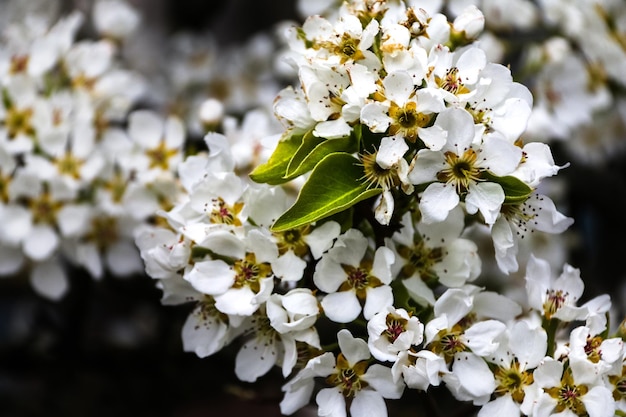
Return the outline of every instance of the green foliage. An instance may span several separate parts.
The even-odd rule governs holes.
[[[524,202],[532,194],[533,190],[532,188],[518,178],[511,176],[498,177],[488,172],[484,172],[482,176],[489,181],[497,183],[503,188],[505,195],[505,199],[504,204],[519,204]]]
[[[337,152],[326,156],[315,166],[306,182],[303,186],[294,205],[287,210],[272,226],[272,231],[283,231],[306,225],[348,209],[358,202],[379,194],[383,190],[376,188],[368,188],[368,184],[363,181],[364,175],[363,168],[355,157],[345,152]]]

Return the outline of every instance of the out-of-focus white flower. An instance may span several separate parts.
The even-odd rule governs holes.
[[[119,40],[123,40],[132,35],[139,25],[141,20],[139,13],[129,4],[123,0],[99,0],[94,3],[92,16],[96,30],[102,35]]]

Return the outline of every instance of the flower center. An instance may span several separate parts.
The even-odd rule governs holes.
[[[560,290],[549,289],[546,292],[547,297],[543,305],[544,312],[546,319],[551,319],[554,314],[566,303],[567,298],[569,294]]]
[[[334,386],[338,387],[341,391],[344,397],[351,398],[355,396],[357,392],[368,386],[368,384],[364,381],[361,378],[368,366],[367,360],[359,362],[352,367],[349,364],[341,352],[337,357],[336,371],[327,378],[327,383]]]
[[[436,77],[436,81],[440,88],[449,92],[455,95],[462,94],[466,94],[470,92],[464,85],[461,80],[459,76],[459,71],[457,67],[453,67],[448,70],[443,78]]]
[[[168,149],[164,141],[161,141],[157,147],[147,150],[146,153],[150,161],[149,168],[160,168],[164,170],[169,170],[169,159],[178,153],[178,149]]]
[[[307,225],[300,228],[292,229],[282,232],[273,234],[278,239],[277,246],[281,255],[291,250],[299,257],[304,257],[308,252],[308,246],[304,239],[304,237],[310,233],[311,225]]]
[[[431,248],[426,246],[422,240],[421,240],[412,247],[408,247],[403,245],[399,246],[398,251],[401,257],[407,260],[402,270],[404,275],[408,277],[412,276],[417,272],[422,280],[427,283],[434,283],[438,277],[434,270],[434,266],[443,260],[444,253],[441,247]]]
[[[525,395],[523,388],[531,384],[534,380],[532,372],[522,371],[519,368],[519,363],[515,360],[509,369],[498,367],[494,374],[498,385],[495,391],[496,395],[501,396],[509,393],[517,403],[522,403]]]
[[[91,231],[85,235],[84,239],[87,241],[92,241],[101,251],[109,247],[118,241],[119,237],[116,218],[108,216],[94,217],[91,223]]]
[[[463,352],[466,348],[461,339],[461,329],[457,324],[453,329],[449,331],[445,329],[441,331],[439,339],[431,343],[431,349],[434,353],[443,354],[445,360],[448,364],[453,360],[454,354],[459,352]]]
[[[406,331],[407,320],[399,316],[390,313],[386,317],[386,323],[387,327],[384,332],[384,334],[391,343],[395,342],[395,341],[402,333]]]
[[[236,226],[240,226],[242,225],[241,221],[238,217],[238,215],[241,211],[243,207],[243,202],[238,202],[231,206],[227,205],[225,201],[221,198],[213,199],[213,208],[209,216],[211,223],[218,224],[223,224]]]
[[[83,161],[77,158],[70,152],[66,152],[64,156],[56,160],[57,170],[62,174],[67,175],[75,179],[80,179],[80,169],[83,164]]]
[[[557,400],[556,412],[558,413],[568,409],[575,413],[578,416],[583,416],[587,415],[585,406],[581,399],[587,392],[588,390],[587,386],[574,384],[573,377],[569,368],[564,373],[560,386],[554,387],[546,390],[547,393],[553,398]]]
[[[363,54],[358,47],[360,40],[352,38],[349,34],[344,33],[341,38],[340,42],[338,44],[334,49],[335,54],[341,57],[341,63],[346,63],[349,59],[354,61],[365,58]]]
[[[387,169],[382,168],[376,161],[376,152],[372,153],[368,153],[360,155],[362,164],[364,169],[364,178],[369,187],[381,188],[385,190],[388,190],[400,183],[400,180],[397,171],[394,167]]]
[[[33,112],[32,108],[28,108],[21,110],[13,107],[7,110],[8,112],[6,116],[5,123],[7,130],[8,136],[11,140],[20,134],[31,136],[35,135],[35,130],[31,123]]]
[[[393,103],[391,105],[389,109],[389,115],[392,120],[389,130],[391,135],[395,135],[399,133],[405,138],[411,142],[415,142],[418,135],[418,128],[427,126],[430,121],[430,116],[417,112],[416,106],[416,102],[407,102],[404,107],[400,107]]]
[[[615,375],[609,376],[609,380],[611,384],[615,387],[613,391],[613,397],[615,401],[619,401],[626,398],[626,366],[623,366],[621,375]]]
[[[468,191],[469,186],[472,182],[476,182],[480,180],[480,174],[482,169],[476,166],[477,154],[473,149],[468,149],[460,156],[450,151],[444,153],[445,162],[448,166],[437,174],[439,180],[455,186],[457,193],[462,194]]]
[[[46,223],[51,225],[55,224],[58,211],[63,207],[63,203],[57,201],[53,201],[49,193],[44,191],[37,199],[34,199],[29,202],[29,206],[33,214],[33,223]]]
[[[602,353],[600,347],[603,340],[598,335],[594,337],[588,337],[585,345],[584,350],[589,360],[594,363],[598,363],[600,361]]]
[[[247,285],[253,292],[258,293],[260,290],[260,284],[261,280],[266,278],[271,275],[272,271],[270,265],[266,263],[257,263],[255,255],[252,253],[247,253],[244,259],[236,261],[233,267],[236,274],[233,288],[241,288]]]
[[[342,265],[347,277],[345,282],[340,286],[339,291],[355,290],[357,297],[361,300],[365,300],[367,288],[374,288],[382,285],[382,282],[376,277],[370,274],[371,268],[371,262],[365,260],[358,268],[350,265]]]

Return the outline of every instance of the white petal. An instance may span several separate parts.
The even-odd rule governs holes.
[[[59,238],[50,226],[42,225],[35,225],[30,232],[23,243],[24,253],[30,258],[37,261],[43,260],[51,256],[57,248],[59,243]]]
[[[349,330],[343,329],[337,333],[337,338],[340,349],[343,354],[350,365],[353,366],[359,362],[370,358],[370,352],[367,343],[362,339],[353,337]]]
[[[375,314],[381,311],[387,307],[393,305],[393,295],[391,287],[388,285],[384,285],[377,287],[368,289],[365,304],[363,310],[364,319],[369,320]]]
[[[356,319],[359,315],[361,311],[361,305],[360,305],[356,295],[353,291],[343,291],[339,292],[333,293],[327,295],[322,299],[321,304],[324,314],[331,320],[338,323],[348,323]]]
[[[244,344],[238,352],[235,361],[235,372],[237,377],[241,380],[247,382],[254,382],[261,376],[265,375],[276,363],[277,354],[276,349],[273,343],[264,343],[264,340],[252,339]]]
[[[348,124],[342,117],[338,119],[329,121],[324,121],[317,124],[313,132],[315,136],[328,139],[330,140],[338,138],[346,137],[350,135],[352,129]]]
[[[186,352],[195,352],[198,357],[203,358],[213,354],[221,349],[225,345],[226,337],[227,325],[215,317],[207,316],[202,311],[199,305],[187,318],[182,329],[182,336],[183,350]]]
[[[429,288],[419,276],[416,275],[402,281],[412,299],[422,305],[435,305],[435,299],[433,291]]]
[[[361,111],[360,116],[361,121],[374,133],[382,133],[386,132],[392,120],[388,115],[389,107],[379,102],[375,102],[373,103],[369,103],[364,106]]]
[[[338,388],[324,388],[317,394],[316,399],[318,406],[318,416],[323,417],[327,416],[332,417],[346,417],[347,411],[344,396]]]
[[[506,395],[499,397],[492,401],[484,405],[478,413],[477,417],[500,417],[504,416],[515,417],[519,416],[520,414],[519,406],[515,403],[510,395],[506,393]]]
[[[485,182],[471,186],[465,200],[466,204],[466,209],[468,213],[473,214],[478,210],[482,214],[485,221],[488,225],[494,224],[500,211],[503,201],[504,203],[505,195],[503,189],[498,183]]]
[[[399,161],[409,149],[409,148],[402,136],[391,136],[389,137],[384,137],[381,141],[379,149],[376,156],[376,163],[384,169],[389,169],[397,165]]]
[[[272,270],[276,276],[284,281],[299,281],[303,276],[304,269],[306,268],[307,264],[304,260],[299,257],[291,250],[290,250],[281,256],[271,264]]]
[[[425,223],[434,223],[444,221],[448,215],[448,213],[458,205],[460,200],[455,188],[452,186],[441,183],[433,183],[427,187],[423,194],[419,204],[419,207],[422,214],[422,221]]]
[[[66,205],[58,211],[57,222],[62,235],[65,237],[75,236],[80,234],[84,234],[87,228],[89,219],[90,219],[91,209],[88,205]]]
[[[328,293],[332,293],[338,290],[342,283],[346,281],[347,277],[346,273],[339,263],[336,262],[328,257],[324,256],[317,264],[313,277],[314,283],[320,290]]]
[[[393,102],[394,102],[399,106],[403,106],[408,100],[414,89],[413,79],[409,74],[403,71],[397,71],[399,72],[394,72],[386,76],[383,81],[383,84],[385,88],[384,92],[386,97]]]
[[[340,225],[334,221],[329,221],[318,226],[310,233],[303,238],[309,247],[314,258],[315,259],[319,259],[323,253],[332,247],[334,239],[338,237],[341,231]]]
[[[18,272],[24,263],[24,257],[20,248],[16,248],[7,246],[0,244],[0,276],[10,276]]]
[[[482,397],[490,394],[496,389],[496,383],[493,374],[484,360],[477,355],[467,352],[455,353],[453,368],[453,373],[456,374],[462,387],[470,394],[475,397]]]
[[[228,264],[221,260],[209,260],[195,263],[192,269],[185,275],[185,279],[198,291],[205,294],[216,295],[225,293],[234,284],[236,273]]]
[[[351,416],[360,417],[388,417],[387,407],[383,398],[380,394],[374,391],[366,390],[360,390],[355,396],[350,407],[350,412]]]
[[[506,328],[505,324],[496,320],[484,320],[476,323],[466,330],[463,337],[465,341],[466,346],[470,348],[476,355],[484,357],[493,353],[499,346],[498,337],[503,334]]]
[[[51,260],[36,265],[31,272],[30,278],[31,284],[36,292],[49,299],[56,301],[62,298],[67,292],[69,285],[67,277],[64,270],[61,267],[58,262]]]
[[[215,305],[218,310],[226,314],[232,315],[249,316],[253,314],[259,307],[255,299],[256,295],[252,290],[247,287],[229,290],[225,293],[217,296],[215,296]]]
[[[280,410],[282,415],[290,415],[292,414],[309,403],[315,386],[314,379],[307,379],[306,383],[301,384],[298,388],[286,390],[283,389],[285,392],[283,399],[280,403]]]
[[[400,399],[404,390],[404,385],[401,380],[394,382],[391,370],[389,367],[378,364],[372,364],[367,370],[363,378],[366,382],[385,398],[392,399]]]
[[[115,276],[121,277],[128,276],[134,273],[138,273],[142,270],[143,264],[136,247],[130,241],[119,241],[109,247],[105,254],[106,265],[110,272]]]
[[[157,114],[151,111],[145,110],[137,110],[129,115],[129,125],[128,129],[130,137],[137,143],[144,148],[152,148],[157,146],[163,135],[163,122]]]
[[[614,416],[616,404],[610,391],[605,386],[595,386],[588,391],[581,399],[590,417],[609,417]]]

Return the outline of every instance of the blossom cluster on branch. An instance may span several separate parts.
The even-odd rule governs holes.
[[[474,405],[477,416],[609,416],[626,414],[626,329],[612,320],[610,296],[604,294],[582,302],[584,287],[579,270],[566,263],[557,277],[549,260],[534,252],[521,262],[521,245],[535,234],[560,235],[573,223],[541,189],[545,180],[560,173],[548,141],[567,136],[620,96],[619,66],[626,63],[622,9],[614,2],[577,2],[575,7],[556,1],[512,1],[515,18],[502,9],[503,2],[367,0],[336,2],[299,1],[300,10],[309,15],[302,24],[284,25],[283,48],[277,54],[286,62],[294,84],[281,89],[259,77],[256,82],[276,87],[272,122],[259,107],[268,90],[260,88],[247,103],[243,91],[219,98],[202,96],[212,82],[226,75],[173,65],[169,73],[172,83],[159,93],[149,89],[155,78],[127,68],[121,50],[140,18],[120,0],[101,0],[94,16],[101,40],[74,39],[84,16],[75,12],[49,27],[42,20],[15,24],[5,30],[0,63],[3,97],[0,120],[0,272],[9,275],[28,268],[34,288],[50,298],[60,298],[68,288],[62,265],[67,262],[83,267],[95,278],[145,271],[162,291],[162,304],[191,306],[182,330],[183,349],[204,358],[225,349],[237,349],[234,371],[240,380],[253,383],[278,366],[285,380],[280,410],[287,416],[315,401],[320,416],[387,416],[387,400],[400,399],[406,391],[445,387],[457,401]],[[493,262],[502,275],[523,272],[525,293],[519,300],[480,282],[487,262]],[[546,10],[543,43],[520,53],[512,35],[538,28],[540,10]],[[576,35],[585,24],[604,28],[612,48],[597,48],[598,39]],[[499,61],[506,42],[523,59],[518,76]],[[557,12],[581,10],[579,28]],[[162,113],[142,106],[142,98],[175,110]],[[485,254],[479,237],[488,236],[493,254]],[[202,143],[187,141],[190,132],[201,133]],[[224,112],[242,112],[241,122],[224,116]],[[553,58],[540,67],[537,52]],[[573,44],[582,55],[569,54]],[[535,83],[529,91],[524,76]]]

